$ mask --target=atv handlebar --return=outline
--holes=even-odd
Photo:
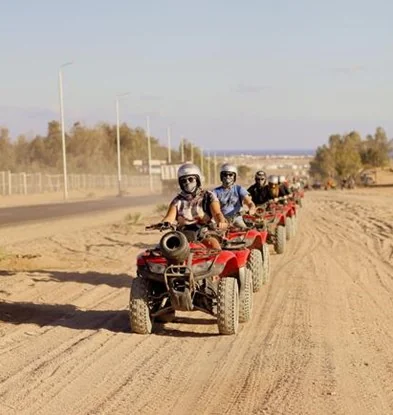
[[[160,223],[153,224],[145,227],[145,230],[157,230],[161,231],[170,230],[176,230],[176,225],[172,224],[169,222],[158,222]]]

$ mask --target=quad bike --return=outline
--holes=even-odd
[[[252,293],[253,289],[251,272],[247,262],[250,252],[243,244],[236,243],[232,245],[232,251],[229,242],[226,250],[219,250],[209,248],[201,242],[208,234],[206,227],[201,227],[198,231],[186,233],[167,223],[160,223],[145,228],[154,230],[167,231],[161,238],[159,243],[155,248],[144,251],[137,257],[137,276],[133,279],[130,295],[130,315],[131,331],[140,334],[148,334],[152,332],[154,321],[164,316],[174,316],[176,310],[183,311],[199,310],[216,316],[219,333],[228,335],[237,333],[239,322],[245,322],[250,319],[252,310]]]
[[[297,230],[297,205],[293,199],[293,195],[284,196],[279,198],[275,206],[276,210],[281,209],[285,216],[286,239],[289,240],[293,238],[296,234]]]
[[[297,206],[293,199],[293,195],[288,195],[279,197],[269,201],[268,210],[269,211],[277,213],[280,212],[283,214],[284,218],[285,232],[285,236],[286,240],[289,240],[296,235],[297,229]]]
[[[257,206],[256,213],[257,218],[255,218],[254,223],[257,228],[263,227],[267,232],[267,243],[273,245],[276,253],[281,255],[285,251],[287,235],[286,224],[286,217],[281,207],[275,201],[270,201],[262,205]]]
[[[303,203],[304,193],[304,189],[297,189],[299,190],[294,190],[292,194],[293,195],[292,198],[294,202],[295,202],[297,206],[302,207]]]
[[[252,272],[253,284],[253,291],[257,292],[261,289],[262,285],[268,282],[270,275],[270,255],[267,241],[268,237],[268,232],[266,227],[256,227],[253,220],[254,216],[243,213],[242,218],[247,227],[245,230],[235,226],[231,226],[227,231],[225,237],[227,241],[233,242],[237,241],[245,243],[246,248],[250,249],[250,254],[248,262],[248,265]],[[225,244],[222,248],[225,249]]]

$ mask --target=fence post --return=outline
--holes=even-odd
[[[8,195],[11,195],[12,193],[12,175],[11,171],[9,171],[7,172],[8,176]]]
[[[1,172],[2,180],[2,195],[5,196],[6,194],[6,184],[5,175],[5,171],[3,171]]]
[[[37,184],[37,188],[39,193],[42,193],[42,180],[41,173],[36,173]]]
[[[20,173],[22,180],[23,194],[26,195],[27,195],[27,179],[26,174],[27,173],[23,172],[21,173]]]

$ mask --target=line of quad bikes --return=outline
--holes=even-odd
[[[220,231],[211,226],[202,227],[192,235],[179,231],[174,225],[160,223],[146,227],[146,230],[166,231],[154,249],[147,249],[137,257],[137,276],[132,280],[129,309],[131,331],[140,334],[150,334],[157,322],[169,322],[174,320],[176,311],[191,311],[198,310],[216,317],[219,334],[232,335],[237,333],[240,323],[244,323],[251,319],[253,306],[253,293],[260,291],[263,285],[268,283],[270,275],[269,245],[273,245],[275,253],[281,254],[285,252],[287,242],[295,236],[298,228],[298,213],[305,191],[299,190],[288,196],[277,198],[257,207],[255,215],[243,214],[242,217],[248,228],[243,229],[230,225],[226,231]],[[220,242],[221,250],[209,248],[200,241],[208,236],[215,236]]]

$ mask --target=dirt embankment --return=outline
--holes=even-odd
[[[272,255],[272,276],[269,285],[255,296],[252,320],[243,326],[237,336],[219,336],[214,318],[200,313],[180,313],[175,322],[158,327],[154,335],[146,336],[130,334],[127,309],[130,282],[137,253],[157,241],[159,234],[143,232],[143,225],[107,224],[123,218],[123,213],[117,212],[101,220],[90,218],[91,223],[71,221],[31,228],[12,237],[16,233],[9,229],[7,251],[11,255],[0,262],[0,414],[222,414],[393,414],[393,189],[370,189],[350,191],[315,191],[306,194],[305,205],[300,213],[299,232],[283,255]]]

